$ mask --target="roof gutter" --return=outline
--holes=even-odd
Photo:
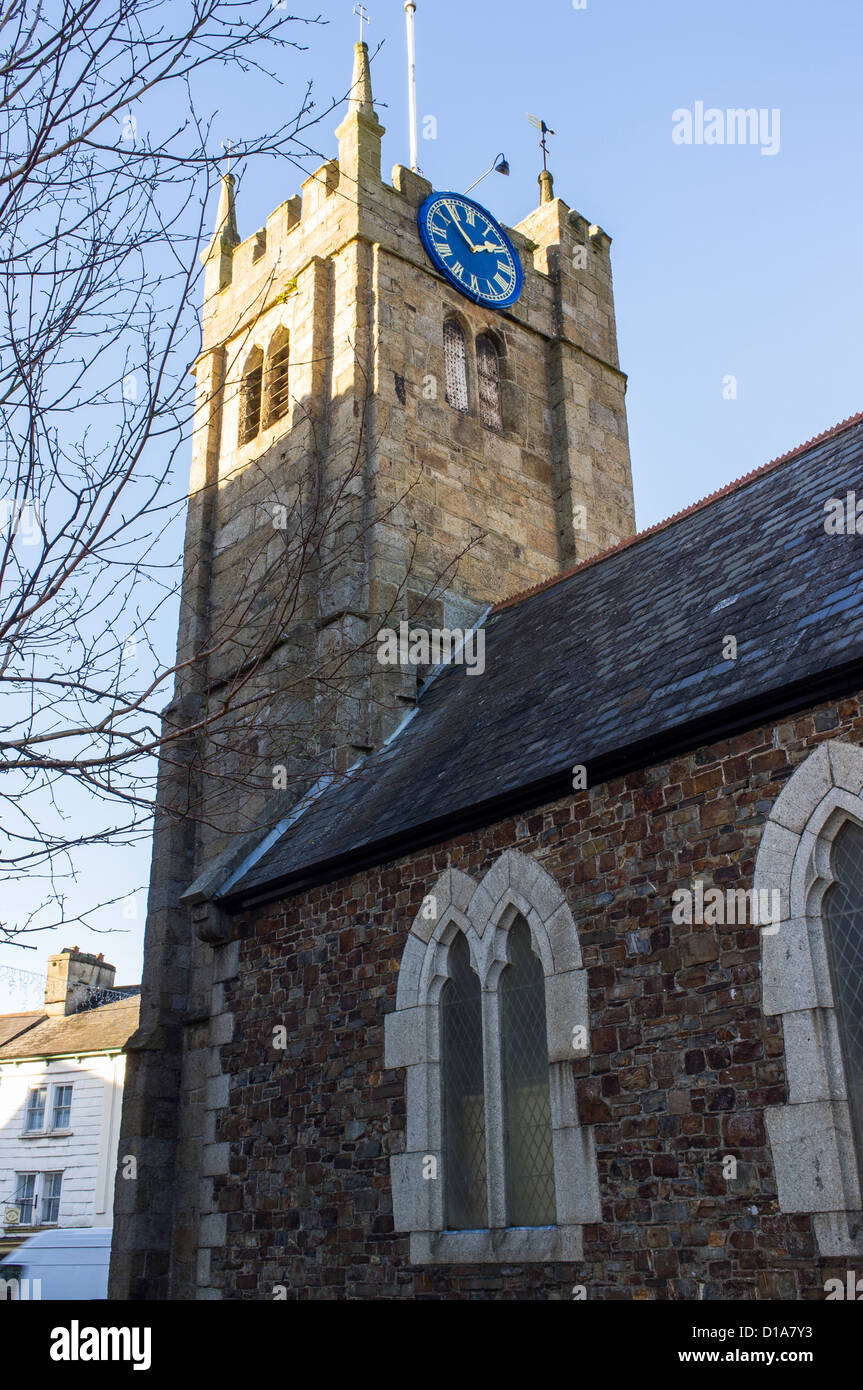
[[[59,1053],[36,1053],[14,1057],[0,1056],[0,1067],[13,1064],[17,1065],[29,1062],[48,1062],[99,1056],[121,1055],[126,1044],[118,1044],[106,1048],[94,1049],[73,1050]]]

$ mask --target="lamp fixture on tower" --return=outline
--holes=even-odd
[[[465,192],[466,194],[470,192],[492,172],[496,172],[505,176],[509,176],[510,172],[510,166],[504,153],[500,153],[495,159],[493,163]]]

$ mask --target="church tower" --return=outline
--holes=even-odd
[[[550,175],[542,176],[539,206],[507,233],[522,265],[524,287],[516,303],[500,313],[464,297],[434,268],[418,232],[418,212],[433,190],[423,177],[397,164],[390,184],[381,178],[382,128],[374,108],[368,48],[357,43],[349,108],[337,131],[339,157],[323,165],[246,240],[239,239],[233,175],[223,178],[215,236],[206,252],[202,350],[195,366],[196,408],[176,693],[165,717],[168,728],[202,727],[202,735],[180,741],[162,759],[145,952],[141,1027],[130,1045],[120,1153],[136,1157],[137,1181],[118,1180],[113,1296],[191,1297],[207,1283],[197,1263],[221,1146],[212,1144],[213,1110],[227,1094],[215,1055],[226,1040],[210,1025],[213,998],[230,976],[232,946],[208,905],[247,850],[324,773],[341,771],[384,742],[416,701],[416,673],[382,667],[375,659],[375,635],[406,620],[433,628],[470,628],[493,605],[615,545],[635,531],[623,377],[618,359],[608,236],[555,197]],[[283,805],[274,792],[273,769],[284,769]]]
[[[417,212],[432,190],[421,176],[397,165],[390,185],[381,179],[382,128],[374,109],[367,47],[357,43],[349,108],[338,130],[338,159],[324,165],[248,239],[238,238],[232,175],[224,177],[215,238],[207,251],[202,351],[195,368],[198,396],[180,649],[181,662],[209,650],[205,682],[210,702],[224,695],[247,708],[266,687],[268,740],[249,727],[247,767],[236,765],[238,738],[203,792],[203,861],[237,834],[237,783],[255,780],[253,765],[288,764],[287,779],[295,793],[330,764],[339,771],[382,742],[415,699],[411,674],[380,672],[372,653],[375,632],[409,618],[430,627],[470,627],[488,607],[614,545],[635,530],[622,373],[618,361],[608,236],[555,198],[550,174],[541,176],[541,205],[508,233],[525,273],[521,298],[503,313],[473,303],[436,272],[418,235]],[[331,662],[330,700],[308,690],[303,677]],[[264,810],[262,797],[244,797],[240,820],[253,829]],[[313,753],[298,753],[297,730],[305,718],[313,729]]]

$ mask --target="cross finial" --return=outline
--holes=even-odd
[[[360,42],[364,41],[364,31],[363,26],[371,23],[370,17],[363,4],[354,5],[353,14],[359,17],[360,25]]]
[[[231,160],[234,142],[230,139],[221,141],[221,146],[225,153],[225,157],[228,171],[230,171]]]

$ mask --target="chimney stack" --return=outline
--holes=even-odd
[[[103,953],[96,956],[80,952],[77,947],[67,948],[49,958],[45,994],[45,1010],[49,1016],[61,1016],[73,1014],[87,999],[92,990],[109,989],[114,985],[115,966],[105,963]]]

